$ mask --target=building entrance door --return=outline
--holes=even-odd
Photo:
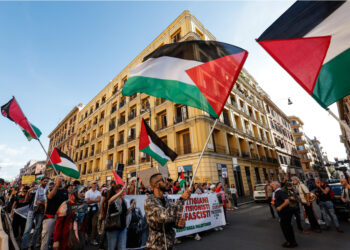
[[[244,189],[242,179],[240,166],[236,165],[238,166],[234,166],[233,169],[234,175],[236,186],[238,196],[244,196]]]
[[[253,196],[252,187],[251,176],[250,169],[249,167],[245,167],[245,169],[247,181],[248,186],[249,190],[249,195],[252,196]]]

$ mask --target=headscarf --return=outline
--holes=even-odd
[[[83,198],[79,198],[79,193],[85,189],[85,187],[80,185],[81,186],[78,186],[74,187],[71,193],[71,194],[75,196],[76,202],[77,204],[81,204],[84,203],[84,196]]]

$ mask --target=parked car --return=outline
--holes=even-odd
[[[328,184],[333,191],[334,193],[334,200],[333,200],[335,211],[338,217],[345,219],[347,218],[348,214],[347,207],[346,209],[345,203],[343,203],[341,199],[342,187],[340,183],[340,182],[336,183],[330,183]]]
[[[266,201],[265,188],[266,184],[256,184],[254,187],[254,191],[253,195],[254,199],[255,202],[262,201]]]

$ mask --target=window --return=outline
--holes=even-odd
[[[174,32],[172,36],[171,34],[171,39],[173,43],[178,42],[181,38],[181,29],[178,29],[175,33]]]
[[[196,33],[200,36],[202,40],[205,40],[205,37],[203,33],[197,28],[195,28]]]

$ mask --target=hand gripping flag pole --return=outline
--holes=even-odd
[[[191,189],[199,166],[203,155],[206,148],[208,144],[212,134],[219,119],[216,119],[210,132],[207,138],[205,145],[204,145],[201,153],[197,164],[194,171],[190,184],[189,189]],[[186,200],[183,208],[182,215],[181,217],[183,218],[184,217],[185,209],[187,204],[187,200]]]
[[[52,166],[56,175],[59,175],[51,160],[50,156],[49,156],[47,151],[45,149],[40,140],[35,131],[32,127],[32,126],[28,121],[30,128],[31,126],[32,131],[34,132],[35,136],[43,150],[48,158],[50,163],[51,163]],[[23,114],[27,120],[28,120],[24,114],[20,106],[17,101],[16,101],[18,105],[18,106]],[[13,98],[15,99],[14,95]]]

